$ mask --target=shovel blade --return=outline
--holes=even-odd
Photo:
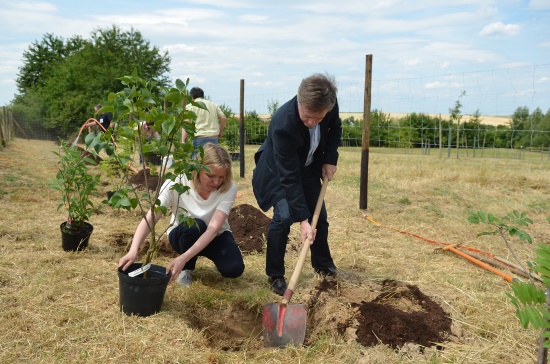
[[[306,306],[299,304],[289,304],[283,305],[278,303],[264,304],[263,313],[264,345],[267,347],[283,347],[289,345],[298,346],[303,344],[305,337],[307,314]]]

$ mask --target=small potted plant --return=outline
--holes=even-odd
[[[116,93],[111,92],[108,97],[108,101],[99,112],[112,112],[116,123],[113,129],[99,135],[92,136],[86,140],[87,148],[97,153],[108,146],[111,140],[116,140],[116,147],[114,152],[109,158],[111,164],[118,165],[126,181],[112,196],[107,202],[112,208],[131,211],[138,208],[141,218],[146,220],[149,230],[149,246],[143,263],[134,263],[125,271],[118,269],[121,309],[127,314],[146,316],[156,313],[160,310],[167,285],[170,277],[165,268],[151,263],[158,250],[158,243],[168,228],[160,228],[156,223],[145,218],[149,212],[167,214],[166,208],[159,205],[159,198],[164,180],[176,181],[179,175],[185,174],[190,178],[193,171],[199,172],[202,167],[200,162],[191,158],[193,151],[192,138],[188,138],[186,143],[181,142],[182,127],[189,135],[194,136],[194,124],[187,121],[195,119],[193,113],[185,109],[186,103],[193,103],[187,91],[188,84],[178,79],[174,87],[160,90],[155,82],[142,80],[135,70],[132,75],[119,78],[125,89]],[[159,155],[163,162],[158,166],[149,164],[144,157],[152,152]],[[145,186],[132,182],[137,174],[145,174]],[[188,188],[176,182],[173,188],[182,194]],[[158,179],[153,188],[147,183],[149,174]],[[142,137],[148,133],[155,137],[149,138]],[[183,217],[181,222],[193,220]]]
[[[59,152],[53,152],[59,157],[58,166],[58,171],[55,178],[49,181],[49,184],[52,189],[59,191],[60,195],[59,204],[57,210],[65,209],[67,213],[67,219],[60,226],[62,237],[62,248],[66,251],[79,251],[84,249],[88,246],[89,238],[93,231],[93,226],[88,222],[90,218],[96,210],[92,197],[97,195],[97,187],[99,182],[100,176],[91,174],[88,166],[96,164],[94,160],[88,157],[84,157],[81,149],[62,140]]]

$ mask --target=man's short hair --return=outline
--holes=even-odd
[[[204,92],[201,88],[197,87],[193,87],[192,89],[191,87],[190,94],[193,99],[201,98],[204,98]]]
[[[337,88],[334,76],[327,74],[316,73],[302,80],[298,89],[298,103],[310,112],[319,112],[329,110],[329,111],[333,108],[337,101]]]

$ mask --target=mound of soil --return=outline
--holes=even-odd
[[[258,252],[263,252],[263,243],[267,236],[267,231],[271,220],[260,210],[248,204],[240,204],[232,208],[228,220],[236,242],[243,253]]]
[[[357,341],[365,346],[373,346],[381,342],[395,349],[402,347],[405,343],[414,343],[424,347],[430,347],[435,344],[444,341],[451,332],[451,320],[440,306],[430,298],[421,292],[418,287],[386,279],[383,283],[383,292],[371,302],[363,301],[359,304],[353,304],[352,307],[358,308],[358,314]]]
[[[355,284],[351,285],[346,284],[346,278],[338,278],[342,281],[331,279],[325,279],[319,283],[309,298],[308,311],[312,313],[308,323],[314,329],[306,339],[312,342],[325,330],[333,330],[348,340],[353,340],[365,346],[373,346],[384,343],[394,349],[400,349],[406,346],[416,346],[421,353],[425,347],[437,346],[440,350],[438,344],[450,339],[452,335],[452,321],[448,315],[438,303],[420,291],[417,286],[391,280],[386,280],[380,283],[370,282],[370,287],[359,287]]]
[[[129,178],[129,182],[137,187],[141,187],[146,188],[151,191],[156,190],[160,180],[160,176],[151,174],[151,169],[142,169],[133,176]]]

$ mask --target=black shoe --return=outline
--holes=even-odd
[[[268,279],[268,283],[270,284],[273,291],[275,293],[281,296],[283,296],[283,295],[287,288],[287,284],[284,278],[285,277],[269,277]]]
[[[338,275],[338,271],[336,267],[334,266],[326,268],[315,268],[314,271],[318,274],[323,275],[321,276],[335,277]]]

